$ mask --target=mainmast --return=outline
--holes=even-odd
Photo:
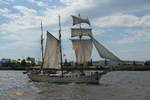
[[[59,17],[59,38],[60,50],[60,57],[61,55],[60,62],[62,74],[62,78],[63,76],[63,67],[62,63],[63,65],[62,60],[62,53],[61,40],[61,29],[60,16]]]
[[[42,20],[41,22],[41,52],[42,58],[41,71],[43,68],[44,58],[43,47],[43,43],[44,39],[43,35],[43,31]]]
[[[82,30],[81,23],[79,23],[81,32],[82,34],[82,31],[81,28]],[[80,35],[79,37],[81,40],[82,36],[82,35]],[[78,16],[80,17],[80,13]]]
[[[82,66],[82,70],[81,68],[82,74],[84,69],[85,63],[85,62],[80,66]],[[82,32],[82,30],[81,23],[79,23],[81,34]],[[82,39],[82,35],[80,35],[79,37],[80,41]],[[79,12],[79,16],[78,14],[79,18],[81,17]]]
[[[88,18],[81,18],[80,14],[79,13],[78,17],[74,16],[72,16],[73,20],[73,25],[79,24],[79,28],[71,28],[71,37],[75,37],[77,36],[80,38],[76,40],[72,40],[73,45],[74,45],[77,63],[81,65],[82,66],[82,70],[81,70],[83,73],[84,67],[86,64],[90,59],[92,51],[92,41],[89,39],[84,39],[81,37],[86,36],[92,36],[92,29],[88,28],[83,28],[81,27],[81,23],[85,23],[89,25],[90,27],[90,22]]]

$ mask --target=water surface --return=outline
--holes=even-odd
[[[40,83],[30,81],[30,79],[20,71],[0,71],[0,100],[150,100],[150,71],[117,71],[111,72],[104,76],[102,78],[99,85],[75,84],[76,83],[66,84],[60,84]],[[13,93],[24,93],[28,95],[26,96],[8,96],[8,95]]]

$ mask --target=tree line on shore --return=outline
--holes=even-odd
[[[23,60],[19,59],[17,60],[7,59],[3,58],[0,63],[0,69],[8,69],[21,70],[25,70],[26,68],[37,67],[35,66],[40,66],[42,62],[40,61],[35,61],[35,58],[29,57],[25,58],[27,59],[21,59]],[[143,69],[145,70],[150,69],[150,61],[145,61],[144,65],[138,65],[134,63],[130,65],[126,65],[114,66],[106,66],[108,65],[102,66],[93,66],[92,61],[91,59],[90,63],[89,61],[85,67],[86,68],[93,69],[91,68],[106,69],[110,69],[119,70],[123,69],[124,70],[128,70]],[[79,68],[83,65],[79,65],[75,63],[74,64],[73,66],[72,62],[68,62],[66,58],[63,64],[65,69],[67,69],[71,68],[73,69],[75,68]]]
[[[11,59],[7,59],[5,58],[1,59],[0,65],[0,69],[21,69],[19,70],[23,69],[33,66],[40,66],[41,62],[42,61],[35,61],[35,59],[31,57],[27,57],[26,59],[21,59],[23,60],[19,59],[15,60]]]

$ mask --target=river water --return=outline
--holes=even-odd
[[[60,84],[40,83],[30,81],[30,79],[20,71],[0,71],[0,100],[150,100],[150,71],[117,71],[111,72],[102,77],[99,85],[75,84],[76,83],[64,84]],[[15,95],[16,96],[9,95],[12,94],[16,94],[15,93],[26,94],[21,96]]]

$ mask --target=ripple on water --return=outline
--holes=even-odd
[[[150,73],[149,71],[145,72],[123,71],[124,72],[119,71],[111,72],[106,75],[101,79],[101,83],[98,85],[77,84],[73,83],[69,84],[60,84],[40,83],[29,81],[29,78],[20,71],[0,71],[0,100],[149,100],[150,94]],[[7,95],[12,93],[25,93],[28,95],[26,96],[9,96]]]

